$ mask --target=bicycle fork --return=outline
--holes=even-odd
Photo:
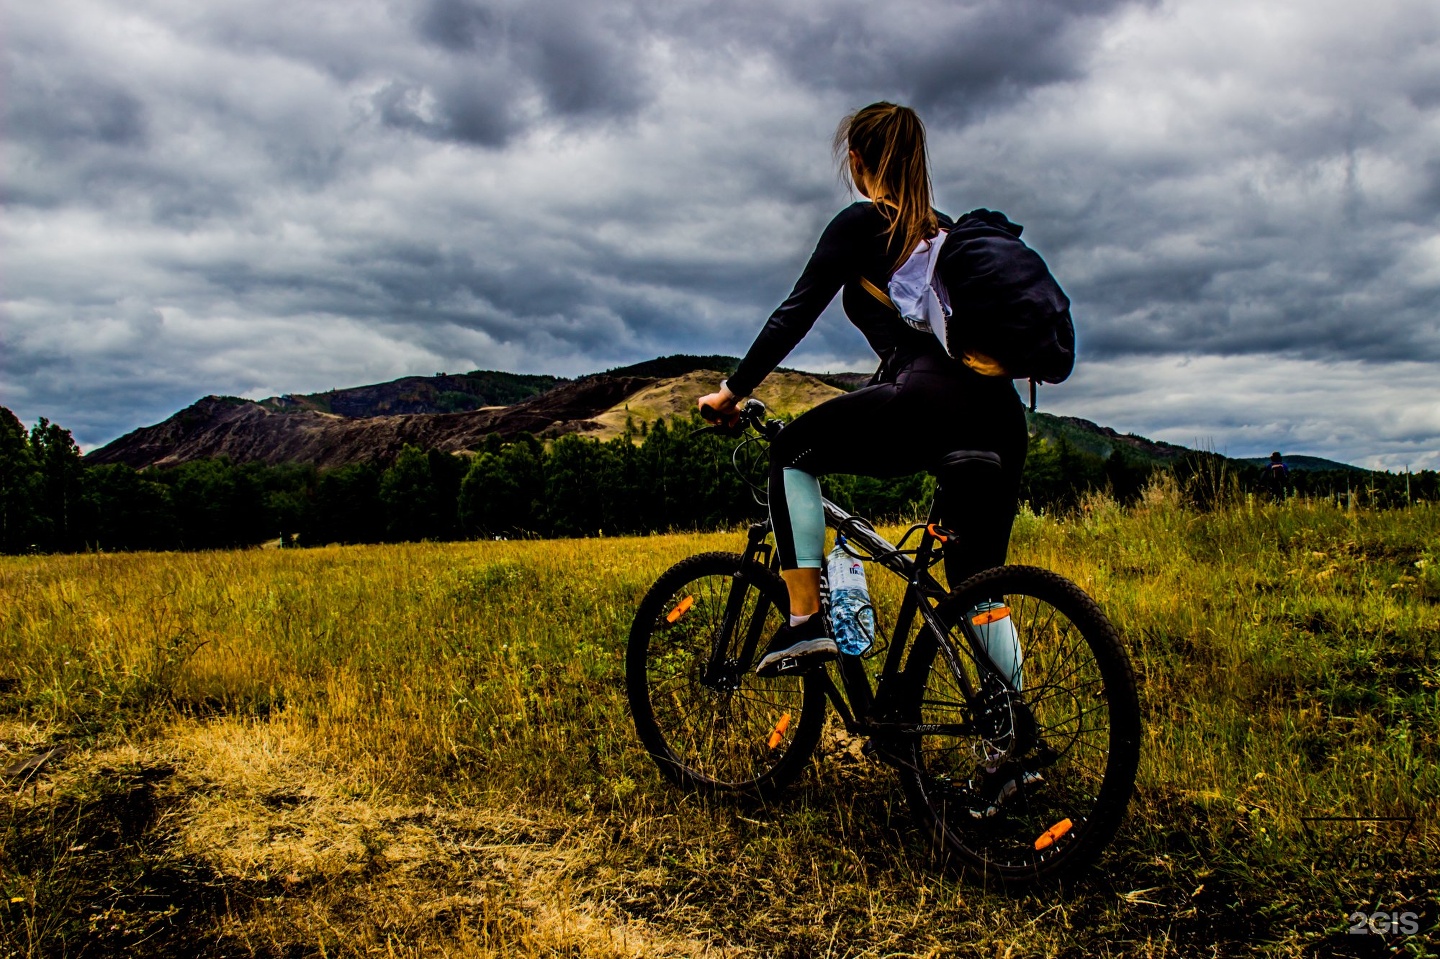
[[[739,687],[739,672],[749,667],[761,638],[768,609],[768,598],[758,589],[755,608],[746,627],[739,649],[731,656],[734,635],[744,613],[746,597],[751,585],[746,571],[751,568],[765,568],[770,565],[774,549],[765,539],[770,529],[768,521],[750,526],[744,558],[732,581],[720,628],[714,637],[710,656],[701,678],[702,684],[718,690],[732,691]]]

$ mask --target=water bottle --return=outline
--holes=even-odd
[[[871,604],[863,562],[843,550],[844,536],[839,536],[826,561],[826,577],[829,588],[830,606],[830,621],[835,641],[842,654],[856,656],[864,654],[873,644],[875,632],[874,610]]]
[[[978,604],[971,609],[967,615],[984,648],[1002,676],[1006,678],[1017,692],[1021,690],[1023,677],[1023,656],[1017,631],[1010,614],[1010,609],[1002,602],[989,601]]]

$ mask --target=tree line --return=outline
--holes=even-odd
[[[121,465],[86,466],[70,432],[44,419],[27,431],[12,412],[0,406],[0,550],[6,553],[110,550],[230,548],[277,540],[288,545],[527,537],[614,535],[732,527],[764,516],[751,483],[763,489],[765,459],[757,443],[737,449],[735,441],[700,432],[703,423],[692,417],[627,427],[626,434],[607,443],[570,434],[547,444],[528,434],[506,442],[493,435],[470,456],[406,446],[392,464],[358,463],[322,471],[308,465],[235,463],[223,457],[140,471]],[[1229,493],[1251,491],[1263,495],[1359,496],[1369,505],[1390,506],[1440,497],[1436,473],[1295,473],[1290,490],[1271,490],[1261,469],[1199,452],[1173,466],[1196,506],[1210,505]],[[1070,511],[1091,491],[1106,491],[1124,504],[1137,500],[1159,467],[1120,447],[1105,457],[1036,436],[1031,441],[1021,498],[1035,511]],[[850,511],[877,520],[917,518],[926,509],[934,490],[934,478],[921,474],[890,480],[845,476],[825,477],[825,494]]]

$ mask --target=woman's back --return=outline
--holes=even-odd
[[[842,304],[846,314],[881,359],[938,349],[935,336],[917,330],[904,323],[893,309],[866,291],[860,283],[861,278],[884,290],[895,266],[908,252],[903,235],[889,232],[890,223],[871,201],[855,202],[838,213],[824,230],[807,265],[789,297],[774,311],[739,367],[727,381],[738,396],[747,394],[799,343],[838,291],[844,290]],[[935,213],[941,229],[952,225],[948,217]]]

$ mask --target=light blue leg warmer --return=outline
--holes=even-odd
[[[819,568],[823,567],[825,526],[820,486],[815,476],[794,468],[785,468],[782,473],[797,561],[797,568]]]

